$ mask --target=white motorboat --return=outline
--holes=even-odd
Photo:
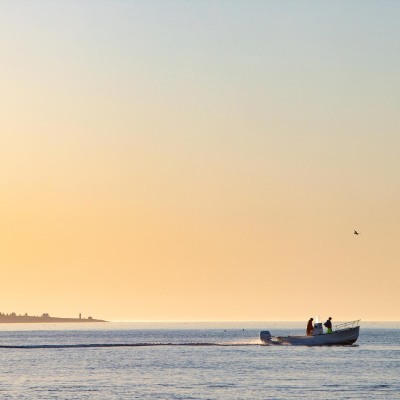
[[[334,345],[352,345],[358,339],[360,327],[359,324],[360,320],[353,321],[340,324],[334,327],[332,333],[323,333],[322,323],[315,323],[312,335],[275,336],[272,336],[269,331],[260,331],[260,337],[261,341],[266,344],[276,344],[299,345],[313,346]]]

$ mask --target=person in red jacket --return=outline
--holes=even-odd
[[[313,332],[313,318],[310,318],[307,325],[307,336],[311,336]]]

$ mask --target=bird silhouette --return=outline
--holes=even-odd
[[[354,232],[355,235],[360,235],[361,233],[356,231],[355,229]]]

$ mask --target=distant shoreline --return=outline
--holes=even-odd
[[[91,317],[85,318],[73,318],[51,317],[46,315],[40,316],[31,316],[23,315],[25,316],[9,315],[0,315],[0,324],[5,323],[65,323],[89,323],[104,322],[108,322],[108,321],[97,319]]]

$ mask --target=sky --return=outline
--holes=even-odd
[[[1,311],[56,316],[90,316],[115,321],[223,321],[304,320],[317,315],[338,320],[400,320],[400,206],[400,74],[400,2],[387,1],[0,1],[0,225]]]

